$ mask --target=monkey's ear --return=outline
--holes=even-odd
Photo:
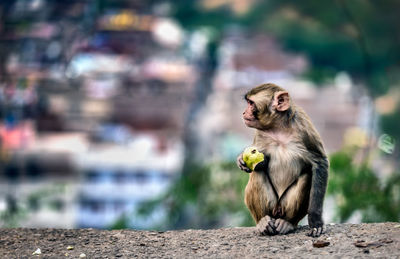
[[[287,91],[280,91],[275,93],[272,106],[278,111],[285,111],[289,109],[290,107],[290,100],[289,95]]]

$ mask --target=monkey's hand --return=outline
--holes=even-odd
[[[252,172],[253,171],[249,168],[247,166],[243,159],[243,153],[241,153],[237,158],[237,165],[239,168],[240,169],[248,173]]]
[[[325,226],[321,215],[319,214],[310,213],[309,215],[308,213],[308,220],[309,226],[311,229],[310,233],[307,235],[314,237],[318,237],[325,232]]]
[[[277,234],[275,220],[267,215],[266,215],[258,222],[256,228],[258,233],[262,235],[273,235]]]

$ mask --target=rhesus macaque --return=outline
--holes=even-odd
[[[254,140],[252,145],[265,155],[265,159],[261,166],[257,165],[253,172],[247,167],[241,153],[237,160],[237,165],[241,170],[251,173],[245,191],[245,203],[257,225],[257,230],[264,235],[284,234],[294,231],[299,221],[308,213],[308,222],[311,229],[310,235],[316,237],[321,235],[324,231],[324,225],[322,217],[323,202],[327,184],[329,163],[320,137],[309,118],[304,111],[293,103],[287,91],[275,84],[264,84],[251,89],[245,96],[247,107],[243,113],[243,119],[246,126],[256,129]]]

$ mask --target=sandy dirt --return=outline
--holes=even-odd
[[[400,258],[400,223],[378,223],[376,224],[344,224],[328,225],[326,233],[318,238],[311,238],[306,235],[309,231],[309,227],[301,227],[294,233],[283,236],[260,236],[255,233],[255,228],[233,228],[209,230],[189,230],[160,232],[154,231],[120,230],[111,231],[88,229],[67,230],[59,229],[0,229],[0,258],[7,258],[345,258]],[[40,248],[40,253],[34,255],[32,254]]]

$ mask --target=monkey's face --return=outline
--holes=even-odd
[[[247,102],[247,106],[244,112],[243,113],[243,118],[245,125],[251,128],[262,129],[261,124],[257,116],[258,116],[259,110],[258,110],[254,101],[254,96],[251,96],[246,98]]]
[[[287,111],[290,107],[290,99],[288,93],[280,88],[275,89],[273,88],[266,88],[250,94],[246,94],[245,98],[247,102],[247,107],[243,113],[243,119],[246,126],[260,130],[265,130],[270,129],[275,126],[284,116]]]

